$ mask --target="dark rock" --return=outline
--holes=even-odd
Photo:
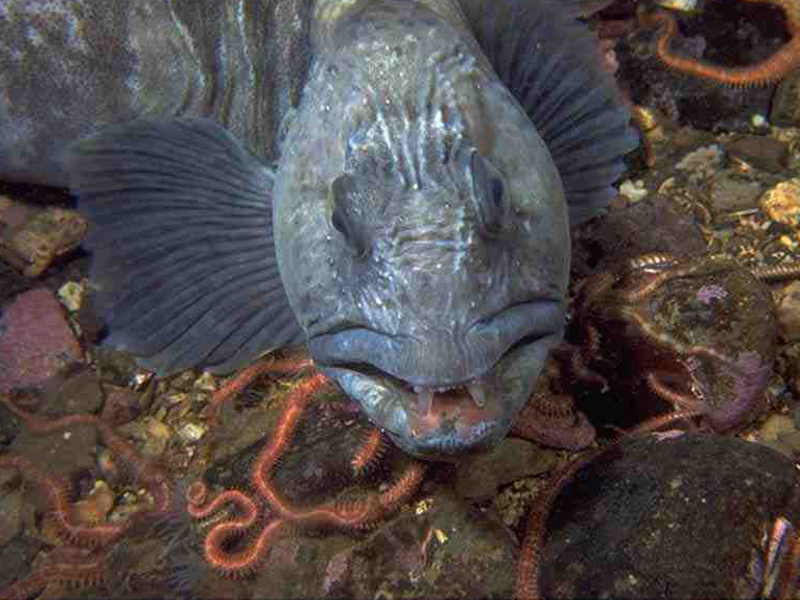
[[[56,418],[69,414],[96,413],[101,407],[103,403],[103,394],[96,375],[92,370],[84,369],[65,377],[57,376],[46,383],[44,392],[45,400],[38,413],[49,418]]]
[[[725,148],[730,157],[739,159],[758,169],[772,173],[778,173],[786,169],[789,153],[789,147],[786,143],[770,137],[750,135],[744,135],[727,144]]]
[[[456,491],[460,496],[477,501],[488,500],[496,493],[498,487],[524,477],[538,475],[552,469],[556,462],[556,452],[547,450],[525,440],[507,438],[498,446],[488,453],[467,458],[457,465],[455,485]]]
[[[541,579],[544,597],[577,598],[736,598],[761,596],[766,539],[776,516],[783,515],[798,526],[800,513],[788,494],[799,484],[794,463],[766,446],[727,437],[699,434],[668,435],[659,433],[632,438],[610,449],[581,469],[560,493],[549,518]]]
[[[577,240],[573,254],[573,270],[586,274],[613,263],[650,253],[671,253],[679,257],[704,254],[706,245],[699,227],[692,217],[678,211],[674,202],[664,195],[656,194],[624,209],[612,212],[588,225]]]
[[[757,208],[759,198],[763,190],[762,186],[755,178],[731,169],[727,169],[716,174],[713,179],[711,186],[710,196],[713,210],[718,213],[726,213]]]
[[[133,420],[139,415],[142,409],[140,403],[141,394],[128,388],[107,384],[102,387],[106,393],[106,401],[103,408],[102,417],[104,421],[108,423],[113,427],[117,427]]]
[[[298,594],[293,597],[366,598],[511,598],[516,574],[515,543],[502,526],[488,519],[479,511],[441,489],[432,497],[430,507],[425,511],[407,512],[377,531],[359,545],[333,557],[323,569],[324,578],[320,592],[310,589],[306,595]]]
[[[794,127],[800,126],[800,71],[796,70],[786,75],[778,86],[773,101],[770,115],[770,119],[775,125]]]
[[[586,410],[595,424],[612,419],[614,425],[624,428],[671,410],[672,404],[655,391],[652,381],[684,398],[688,405],[706,411],[703,418],[718,432],[741,426],[754,418],[764,408],[763,393],[772,376],[778,329],[773,299],[769,288],[749,271],[729,260],[699,258],[683,262],[656,264],[647,261],[637,269],[623,264],[588,281],[585,286],[586,293],[576,310],[591,368],[605,377],[618,398],[610,407],[597,402]]]
[[[39,288],[20,295],[0,315],[0,366],[0,392],[7,392],[14,389],[41,385],[67,366],[82,360],[82,354],[79,344],[67,322],[60,304],[49,291]]]
[[[95,446],[99,441],[98,429],[92,424],[72,424],[45,434],[29,432],[22,423],[22,430],[9,448],[9,453],[27,458],[49,476],[72,482],[74,476],[92,472],[96,469]],[[41,503],[40,509],[52,510],[45,496],[37,486],[31,486],[31,490]]]

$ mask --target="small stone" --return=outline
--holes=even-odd
[[[782,337],[788,341],[795,341],[800,340],[800,282],[793,282],[786,287],[777,303],[777,316]]]
[[[489,453],[466,459],[458,465],[455,488],[460,496],[478,501],[490,499],[495,494],[498,487],[524,477],[541,474],[553,468],[556,461],[556,454],[524,440],[507,438]]]
[[[682,11],[687,12],[694,11],[697,6],[697,0],[656,0],[658,4],[664,7]]]
[[[770,137],[751,135],[745,135],[738,138],[726,145],[726,151],[732,157],[740,159],[758,169],[772,173],[779,173],[785,169],[789,154],[789,145]]]
[[[796,226],[800,221],[800,179],[794,178],[787,181],[782,182],[773,188],[765,192],[759,201],[760,208],[774,221],[792,226]]]
[[[762,186],[757,180],[733,170],[727,169],[717,174],[713,180],[710,192],[713,208],[722,213],[739,211],[757,207],[759,197],[762,192]]]
[[[188,442],[196,442],[201,439],[206,432],[206,428],[200,425],[192,423],[188,423],[178,431],[179,436]]]
[[[193,385],[194,389],[201,391],[208,392],[212,393],[216,391],[217,387],[216,383],[216,379],[213,374],[205,370],[195,381]]]
[[[64,284],[58,291],[58,295],[62,303],[69,311],[74,312],[78,311],[82,302],[84,292],[84,288],[79,283],[70,281]]]
[[[648,193],[643,181],[639,180],[635,181],[627,180],[621,184],[619,190],[620,194],[624,196],[634,203],[639,201],[646,197]]]
[[[3,201],[0,205],[0,257],[4,258],[28,277],[38,277],[57,258],[77,248],[84,236],[88,226],[86,220],[75,211],[55,207],[39,208],[12,201],[3,196]]]
[[[82,361],[82,354],[79,344],[66,320],[61,305],[49,291],[42,287],[19,295],[0,315],[0,366],[0,393],[17,388],[40,385],[67,366]]]
[[[783,126],[800,126],[800,71],[794,70],[785,76],[779,84],[774,95],[770,115],[770,119],[773,123]]]
[[[23,522],[22,516],[23,496],[20,488],[15,489],[4,493],[0,492],[0,525],[0,548],[3,548],[21,531]]]
[[[127,387],[104,384],[103,388],[106,394],[106,400],[101,417],[113,427],[118,427],[133,420],[138,416],[142,409],[140,405],[140,398],[141,394]]]
[[[151,417],[145,417],[139,421],[129,423],[119,429],[120,432],[143,442],[143,445],[140,450],[143,456],[149,458],[156,458],[162,456],[168,443],[172,436],[172,429],[167,425]]]
[[[114,504],[114,493],[105,482],[97,482],[89,497],[69,506],[74,522],[89,524],[96,524],[105,522],[108,514]]]
[[[723,162],[724,154],[723,149],[717,144],[701,147],[689,153],[676,165],[676,169],[687,172],[692,181],[705,179],[721,168]]]
[[[761,426],[758,431],[758,438],[764,442],[771,442],[777,440],[781,435],[796,432],[792,420],[789,416],[781,415],[771,415]]]

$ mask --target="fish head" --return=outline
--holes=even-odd
[[[505,437],[516,415],[530,396],[550,348],[562,339],[570,252],[568,216],[560,179],[545,145],[522,110],[501,85],[486,81],[465,84],[444,102],[410,105],[388,95],[383,101],[355,103],[360,108],[338,111],[334,118],[315,110],[312,118],[299,116],[277,175],[274,213],[276,253],[289,300],[307,336],[309,350],[321,370],[335,379],[375,425],[383,429],[402,450],[424,459],[449,460],[490,448]]]

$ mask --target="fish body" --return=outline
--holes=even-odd
[[[69,130],[37,160],[13,161],[13,147],[0,153],[0,171],[11,177],[57,183],[66,178],[93,227],[88,241],[101,310],[110,326],[109,344],[137,355],[143,365],[163,374],[196,365],[226,373],[265,351],[304,340],[315,360],[404,450],[423,458],[449,459],[491,447],[506,435],[516,414],[530,396],[549,350],[563,335],[570,252],[569,226],[597,214],[613,194],[610,185],[622,170],[621,156],[635,146],[626,115],[603,72],[591,38],[573,16],[586,2],[480,2],[469,0],[318,0],[314,2],[216,3],[230,25],[206,24],[239,40],[213,49],[186,40],[202,40],[202,27],[192,36],[174,12],[156,17],[173,38],[165,72],[141,52],[145,37],[136,42],[139,76],[118,118],[112,111],[78,131]],[[210,3],[130,3],[131,15],[147,7],[210,11]],[[254,10],[284,38],[257,37],[252,14],[235,10]],[[259,73],[266,73],[278,87],[266,90]],[[216,93],[208,92],[209,72],[217,78]],[[172,70],[178,74],[161,92],[157,91]],[[274,66],[289,66],[290,74],[275,75]],[[19,124],[18,115],[0,113],[3,119]],[[265,67],[264,55],[277,61]]]

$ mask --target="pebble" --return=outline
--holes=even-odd
[[[82,303],[84,292],[84,288],[79,283],[70,281],[61,286],[58,291],[58,295],[63,305],[71,312],[75,312],[79,310]]]
[[[714,178],[711,186],[710,195],[714,210],[724,213],[756,208],[763,189],[760,183],[750,177],[732,169],[726,169],[717,174]]]
[[[0,548],[5,547],[17,534],[21,532],[23,520],[22,518],[23,498],[21,489],[17,488],[18,489],[8,490],[0,495]]]
[[[700,183],[722,167],[724,156],[723,148],[717,144],[707,146],[701,147],[687,154],[680,162],[676,164],[676,169],[687,172],[691,181]]]
[[[507,438],[489,453],[475,456],[459,463],[455,483],[456,492],[462,497],[478,501],[487,500],[493,497],[499,487],[521,478],[540,474],[551,470],[556,462],[556,453],[551,450],[546,450],[526,440]]]
[[[800,179],[794,178],[778,184],[773,188],[764,193],[759,201],[760,208],[774,221],[792,226],[796,226],[800,221]]]
[[[41,385],[66,366],[82,360],[81,348],[66,319],[61,305],[51,292],[41,287],[19,295],[0,315],[0,366],[0,393],[23,387]]]
[[[777,125],[786,126],[800,126],[800,71],[796,70],[786,75],[779,84],[774,95],[770,115],[770,120]]]
[[[192,423],[187,423],[178,431],[178,435],[186,441],[189,442],[195,442],[201,439],[206,432],[206,428],[200,425]]]
[[[783,291],[776,305],[777,315],[781,336],[786,340],[790,342],[800,340],[800,282],[796,281],[788,285]]]
[[[143,442],[140,450],[143,456],[149,458],[156,458],[162,456],[172,436],[172,429],[167,425],[151,417],[144,417],[143,419],[129,423],[119,428],[119,432],[132,437]]]
[[[0,195],[0,256],[6,260],[28,277],[33,278],[42,274],[55,259],[76,249],[85,235],[88,226],[86,220],[75,211],[56,207],[40,208],[14,201],[7,197]]]
[[[740,160],[758,169],[772,173],[779,173],[785,169],[788,161],[789,153],[789,148],[788,144],[770,137],[753,135],[745,135],[737,138],[726,145],[725,149],[729,156]]]
[[[621,195],[626,197],[633,203],[640,201],[647,196],[648,191],[642,180],[633,181],[631,180],[627,180],[620,185],[619,191]]]

